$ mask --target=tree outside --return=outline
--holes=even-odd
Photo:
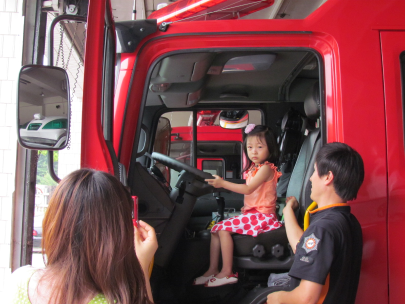
[[[58,158],[59,154],[58,151],[51,151],[39,150],[38,153],[37,177],[37,185],[54,186],[58,185],[57,184],[52,178],[49,173],[48,166],[48,153],[54,153],[54,171],[58,173]]]

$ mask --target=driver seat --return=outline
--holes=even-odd
[[[294,259],[293,253],[289,246],[285,228],[284,226],[275,230],[260,234],[256,237],[236,234],[232,235],[234,242],[234,262],[235,266],[246,269],[276,269],[285,270],[290,268]],[[286,197],[295,196],[300,204],[297,216],[299,223],[302,223],[305,211],[310,204],[311,184],[309,179],[313,172],[315,159],[321,145],[320,132],[318,128],[310,130],[302,145],[288,185]],[[319,118],[320,114],[319,83],[317,81],[312,87],[305,100],[304,105],[306,115],[308,119],[314,122]],[[312,123],[308,122],[309,126]]]
[[[277,186],[277,197],[285,197],[290,178],[296,161],[298,157],[299,151],[303,140],[305,127],[304,120],[300,112],[291,107],[283,116],[281,124],[281,134],[279,138],[280,155],[279,160],[279,169],[282,175],[279,179]]]

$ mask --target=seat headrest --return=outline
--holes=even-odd
[[[290,108],[288,112],[285,113],[282,119],[281,126],[281,131],[283,132],[287,130],[300,131],[302,127],[303,121],[300,113],[292,108]]]
[[[315,82],[311,87],[311,88],[306,97],[304,103],[304,108],[306,115],[309,119],[315,120],[319,118],[320,116],[320,105],[319,82]]]

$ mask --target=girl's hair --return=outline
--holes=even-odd
[[[132,221],[132,198],[122,184],[113,176],[104,172],[87,169],[82,169],[71,173],[60,182],[53,194],[43,221],[43,230],[42,251],[47,257],[46,265],[49,270],[46,274],[54,285],[51,302],[62,303],[75,303],[88,295],[89,291],[103,294],[109,303],[121,303],[125,304],[142,303],[151,303],[148,298],[144,275],[134,250],[134,231]]]
[[[258,137],[259,141],[263,142],[267,145],[269,152],[269,156],[267,160],[265,160],[278,166],[279,154],[279,150],[277,142],[275,136],[270,128],[266,126],[260,125],[256,125],[247,135],[246,133],[243,143],[243,148],[247,159],[247,163],[243,169],[243,171],[247,171],[251,166],[252,162],[248,157],[247,148],[247,139],[254,136]]]

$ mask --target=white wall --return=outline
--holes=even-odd
[[[18,73],[21,66],[22,50],[23,16],[22,18],[22,0],[0,0],[0,299],[4,299],[5,284],[9,279],[11,271],[10,267],[12,200],[15,184],[16,146],[17,148],[16,127],[16,89]]]

